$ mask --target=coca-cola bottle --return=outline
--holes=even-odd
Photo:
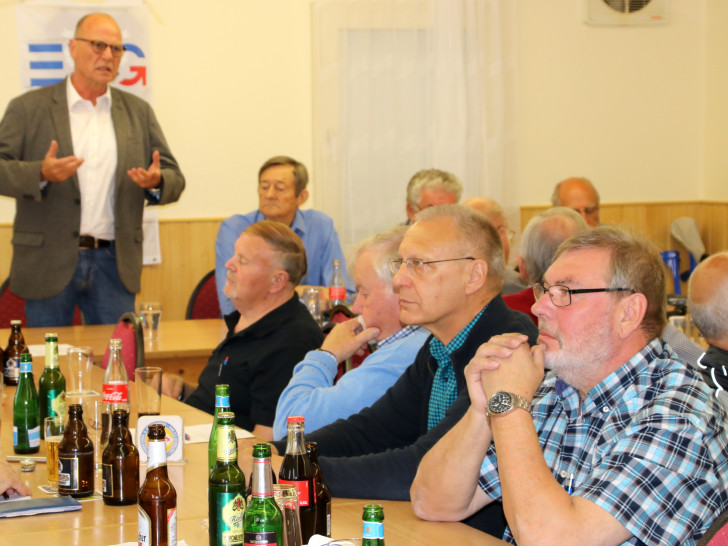
[[[109,340],[109,358],[103,382],[102,393],[103,414],[102,415],[102,436],[100,441],[101,447],[105,446],[109,435],[111,416],[116,409],[122,409],[129,413],[130,409],[128,391],[129,393],[129,382],[127,373],[121,355],[121,339],[113,338]]]
[[[287,420],[288,434],[286,452],[279,473],[279,483],[296,485],[297,490],[303,543],[308,543],[311,536],[315,534],[316,524],[316,488],[314,470],[311,460],[306,451],[304,437],[304,416],[289,416]]]

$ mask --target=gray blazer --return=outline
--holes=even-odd
[[[16,211],[12,243],[14,248],[10,276],[10,286],[13,292],[24,298],[45,299],[57,295],[71,280],[77,263],[80,225],[81,197],[77,174],[60,183],[50,182],[41,191],[41,164],[53,138],[58,142],[58,158],[73,154],[65,81],[24,94],[10,101],[0,126],[0,194],[16,199]],[[153,150],[159,150],[163,184],[160,205],[178,200],[185,186],[185,180],[170,150],[150,105],[134,95],[112,88],[112,117],[117,145],[117,163],[114,216],[117,265],[121,280],[131,293],[139,292],[142,263],[142,213],[148,194],[128,177],[127,172],[132,167],[147,167],[151,164]]]

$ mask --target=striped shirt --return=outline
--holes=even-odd
[[[581,404],[578,391],[549,372],[534,398],[532,414],[545,459],[555,478],[567,490],[573,473],[573,494],[594,502],[613,516],[634,535],[626,544],[695,545],[717,515],[728,507],[727,479],[728,435],[724,427],[725,413],[715,401],[705,383],[678,360],[669,345],[654,339],[626,363],[590,391]],[[489,497],[500,500],[501,491],[494,448],[491,444],[482,465],[479,484]],[[507,527],[503,540],[515,542]]]

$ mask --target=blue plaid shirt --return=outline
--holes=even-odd
[[[570,475],[574,475],[573,494],[595,503],[613,516],[635,536],[624,544],[695,545],[717,515],[728,507],[727,479],[728,435],[724,427],[725,415],[702,380],[678,360],[670,347],[655,338],[625,364],[592,389],[581,404],[578,391],[549,373],[535,396],[532,412],[545,460],[557,480],[567,489]],[[492,444],[481,467],[479,484],[489,497],[499,499],[502,495],[494,447]],[[507,527],[503,540],[515,542]]]
[[[443,419],[448,408],[454,403],[458,394],[455,373],[451,360],[451,355],[463,345],[476,322],[477,322],[487,308],[487,304],[446,346],[433,336],[429,344],[430,353],[434,357],[438,364],[433,381],[428,410],[428,430],[434,427]]]

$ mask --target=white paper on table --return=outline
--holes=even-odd
[[[32,357],[36,358],[39,357],[45,357],[45,344],[32,344],[27,346]],[[66,355],[68,350],[73,346],[69,344],[58,344],[58,355]]]
[[[185,443],[208,443],[212,427],[212,423],[207,424],[195,425],[185,427]],[[246,430],[235,427],[236,439],[251,438],[255,437],[251,433]]]
[[[185,435],[184,440],[185,444],[200,443],[208,443],[211,431],[212,423],[209,424],[195,425],[184,427]],[[235,427],[236,439],[251,438],[255,437],[251,433],[246,430]],[[134,428],[129,428],[133,438],[137,437],[136,436]]]

